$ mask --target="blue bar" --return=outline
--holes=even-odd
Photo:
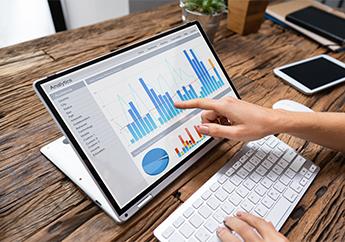
[[[191,99],[197,98],[195,97],[194,96],[194,95],[192,91],[190,90],[188,91],[189,95],[190,97],[191,95]]]
[[[144,89],[148,95],[150,99],[154,105],[156,109],[160,115],[160,116],[164,116],[163,113],[160,108],[158,103],[157,103],[155,99],[146,85],[143,79],[141,78],[139,78],[139,80],[142,85]]]
[[[184,146],[182,149],[184,152],[185,154],[186,152],[186,148]]]
[[[189,83],[189,87],[195,98],[197,98],[197,94],[194,89],[192,85],[190,84]]]
[[[179,90],[177,90],[177,93],[181,100],[181,101],[185,101],[184,100],[183,96]]]
[[[160,124],[164,124],[164,123],[161,117],[158,118],[158,119],[160,123]]]
[[[212,91],[208,82],[204,76],[203,75],[201,71],[197,65],[197,64],[196,60],[193,59],[192,61],[196,67],[196,68],[198,71],[199,72],[204,84],[203,85],[205,88],[205,92],[206,90],[205,94],[207,95],[211,93]]]
[[[165,118],[167,117],[167,114],[163,107],[163,106],[158,97],[152,88],[151,87],[150,91],[153,96],[155,100],[158,104],[160,111],[161,109],[162,114],[161,116],[164,122],[165,122],[169,119]]]
[[[131,108],[134,112],[134,113],[141,124],[144,128],[147,134],[148,132],[149,134],[149,130],[144,121],[143,121],[141,116],[138,111],[134,105],[132,101],[130,101],[129,104]]]
[[[184,91],[186,96],[188,99],[188,100],[192,99],[192,96],[190,96],[185,86],[182,86],[183,91]]]
[[[207,96],[206,93],[205,87],[202,86],[201,88],[203,95],[203,97]]]
[[[132,139],[130,140],[132,144],[135,142],[134,139]]]
[[[186,50],[183,51],[185,55],[193,69],[202,85],[205,86],[206,86],[206,84],[203,79],[199,72],[198,72],[195,64],[190,58]]]
[[[170,105],[172,108],[174,112],[175,116],[179,114],[179,109],[176,109],[174,105],[174,103],[168,92],[165,92],[165,96],[166,96],[170,103]]]
[[[173,116],[173,115],[169,108],[168,107],[168,106],[163,99],[161,95],[158,95],[160,101],[164,107],[167,113],[167,117],[169,121]]]
[[[137,140],[139,139],[132,126],[130,125],[132,124],[128,124],[127,126],[130,132],[136,141]]]
[[[168,107],[171,112],[174,118],[177,114],[174,107],[172,106],[166,95],[161,96],[163,97],[164,101]]]
[[[205,72],[208,79],[213,89],[214,90],[218,89],[217,88],[215,84],[210,76],[208,71],[202,61],[200,61],[200,64],[204,72]]]
[[[214,76],[212,76],[212,80],[213,80],[217,87],[217,89],[221,87],[221,84],[220,84],[218,80],[217,82]]]
[[[190,51],[194,59],[195,63],[196,66],[200,73],[204,73],[202,71],[202,68],[198,59],[194,53],[194,52],[191,48]],[[203,78],[204,76],[204,81],[206,84],[208,91],[210,91],[209,94],[211,91],[212,90],[210,85],[211,85],[207,79],[205,75],[202,74]]]
[[[184,94],[183,93],[184,100],[188,100],[188,97]]]
[[[140,123],[131,109],[128,110],[128,111],[134,121],[138,127],[139,127],[140,131],[143,135],[144,137],[146,134],[146,133],[144,129],[141,125]]]
[[[221,77],[220,76],[220,75],[215,67],[214,66],[214,71],[216,74],[218,78],[222,85],[225,83],[223,82]]]
[[[142,138],[143,136],[140,132],[138,128],[134,122],[132,123],[131,124],[131,125],[137,134],[139,138]]]
[[[158,128],[157,127],[157,126],[149,113],[148,112],[147,117],[151,124],[154,129]]]
[[[148,127],[150,132],[154,129],[153,128],[150,123],[148,119],[146,118],[148,117],[144,117],[143,119],[145,123]]]

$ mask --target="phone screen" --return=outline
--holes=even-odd
[[[345,68],[342,67],[334,63],[323,57],[322,57],[302,63],[292,66],[281,69],[279,70],[294,79],[306,87],[312,90],[330,83],[345,77]]]

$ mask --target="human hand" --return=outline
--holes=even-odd
[[[276,231],[274,227],[271,222],[268,222],[261,218],[255,216],[251,214],[243,212],[237,212],[235,217],[227,217],[223,223],[227,226],[218,229],[217,234],[219,238],[222,242],[242,242],[239,238],[230,231],[231,230],[235,232],[246,242],[288,242],[288,239],[280,233]]]
[[[175,102],[175,107],[182,109],[197,108],[204,109],[201,115],[202,119],[202,124],[198,127],[201,133],[211,136],[243,141],[255,140],[274,133],[274,127],[277,111],[246,102],[232,97],[225,97],[219,100],[211,99],[196,99],[180,102]]]

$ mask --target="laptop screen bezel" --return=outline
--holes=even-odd
[[[198,22],[191,22],[175,28],[159,34],[121,49],[112,52],[105,55],[86,62],[49,76],[34,83],[35,88],[44,103],[60,126],[63,132],[67,137],[92,175],[95,181],[96,181],[111,205],[119,216],[123,215],[128,210],[163,182],[164,182],[166,178],[173,174],[180,167],[193,157],[205,147],[214,139],[212,137],[199,147],[169,171],[134,198],[123,207],[121,209],[96,170],[88,159],[86,155],[72,133],[68,128],[64,121],[43,89],[42,85],[55,79],[90,66],[94,64],[138,47],[144,44],[154,41],[192,26],[196,26],[200,32],[210,50],[225,76],[236,97],[241,99],[225,69],[212,46],[205,33]]]

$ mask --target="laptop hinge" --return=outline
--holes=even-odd
[[[139,209],[140,208],[142,207],[153,198],[152,195],[149,195],[145,198],[137,205]]]

